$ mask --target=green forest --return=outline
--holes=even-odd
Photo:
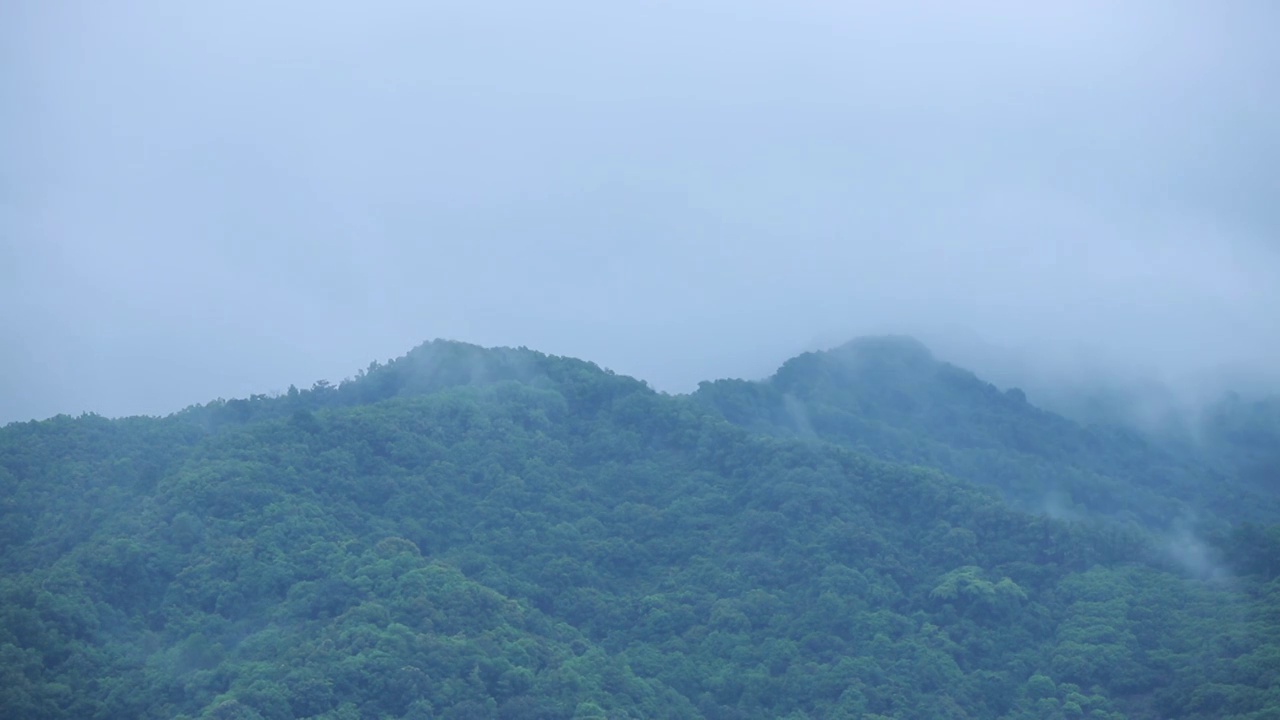
[[[792,358],[764,381],[707,381],[689,395],[666,394],[582,360],[435,340],[339,383],[198,405],[164,417],[62,416],[0,428],[0,715],[6,718],[278,720],[693,718],[710,720],[887,718],[1280,720],[1280,401],[1227,397],[1207,410],[1195,437],[1167,436],[1119,425],[1087,424],[1042,409],[1017,388],[999,389],[907,338],[876,337]]]

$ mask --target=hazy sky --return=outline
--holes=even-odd
[[[581,356],[676,392],[708,377],[765,375],[789,354],[868,332],[899,331],[1003,348],[1046,366],[1114,366],[1173,376],[1229,365],[1280,368],[1280,4],[1272,2],[759,2],[220,2],[7,0],[0,12],[0,423],[63,412],[166,413],[196,402],[339,379],[435,336]]]

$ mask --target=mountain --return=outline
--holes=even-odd
[[[1278,495],[1249,480],[1238,467],[1210,461],[1210,456],[1224,457],[1241,448],[1218,443],[1213,453],[1195,453],[1122,425],[1084,425],[1032,405],[1020,389],[1000,390],[966,370],[936,359],[925,346],[908,337],[875,337],[856,340],[830,351],[806,353],[787,362],[771,377],[761,382],[730,380],[702,383],[693,398],[737,425],[768,434],[815,438],[843,445],[888,460],[939,468],[956,476],[997,488],[1017,506],[1067,517],[1108,516],[1151,526],[1165,526],[1209,517],[1270,522],[1280,520]],[[1252,417],[1242,419],[1243,426],[1265,435],[1252,441],[1260,449],[1279,434],[1280,423],[1267,425]]]
[[[710,382],[692,396],[669,396],[580,360],[434,341],[343,383],[197,406],[164,418],[62,417],[0,428],[0,707],[16,718],[1265,718],[1280,708],[1280,531],[1226,512],[1171,536],[1157,523],[1199,497],[1190,476],[1152,483],[1140,464],[1165,457],[1139,439],[1078,427],[933,359],[924,347],[902,339],[873,339],[791,360],[768,382]],[[1054,518],[1003,499],[1034,499],[1034,477],[1058,464],[1067,468],[1056,488],[1094,482],[1117,512]],[[985,478],[979,462],[1009,475]]]

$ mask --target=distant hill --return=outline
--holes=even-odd
[[[1015,388],[1003,392],[968,371],[939,360],[921,343],[906,337],[871,337],[856,340],[829,351],[806,353],[786,362],[773,376],[761,382],[731,380],[703,383],[693,398],[737,425],[765,433],[815,438],[847,446],[887,460],[934,467],[980,484],[994,486],[1021,507],[1067,517],[1112,516],[1160,527],[1210,515],[1239,520],[1276,521],[1280,516],[1276,492],[1267,492],[1210,457],[1166,444],[1136,429],[1117,425],[1085,425],[1029,404],[1023,392]]]
[[[883,337],[794,358],[766,383],[710,382],[692,396],[668,396],[587,362],[533,352],[434,341],[342,383],[196,406],[163,418],[62,417],[0,428],[0,707],[12,718],[701,718],[719,720],[757,718],[1265,718],[1280,704],[1280,529],[1235,521],[1246,513],[1224,491],[1193,488],[1201,467],[1181,467],[1139,438],[1082,428],[941,362],[913,341]],[[1151,529],[1202,498],[1223,514],[1177,533]],[[1057,518],[1006,503],[997,489],[1034,506],[1049,487],[1071,499]]]

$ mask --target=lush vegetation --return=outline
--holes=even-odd
[[[435,342],[341,384],[199,406],[166,418],[68,418],[9,425],[0,434],[0,706],[14,718],[1280,718],[1280,542],[1266,481],[1238,479],[1223,452],[1179,454],[1124,431],[1084,428],[1034,408],[1017,392],[1001,393],[904,341],[875,341],[794,359],[766,383],[710,382],[692,397],[671,397],[583,362],[533,353]],[[1235,442],[1251,443],[1248,416],[1235,413]],[[1063,512],[1042,512],[1058,496]]]

